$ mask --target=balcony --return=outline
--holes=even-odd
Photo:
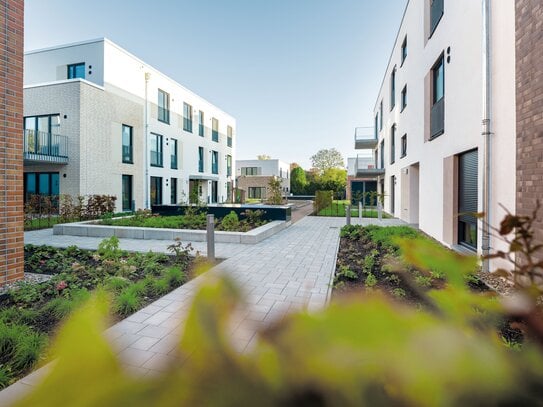
[[[28,165],[49,163],[54,164],[68,164],[68,137],[39,131],[28,129],[24,131],[24,143],[23,150],[24,164]]]
[[[363,178],[361,177],[370,178],[375,178],[385,174],[385,168],[376,168],[375,162],[372,158],[359,156],[356,159],[355,167],[355,171],[356,177]]]
[[[378,141],[376,136],[373,132],[373,127],[356,127],[355,130],[355,149],[374,149],[377,145]]]

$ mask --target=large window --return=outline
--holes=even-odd
[[[241,175],[253,176],[254,175],[259,175],[260,171],[259,172],[259,167],[242,167],[241,170]]]
[[[170,181],[170,202],[172,205],[176,205],[177,203],[177,178],[171,178]]]
[[[251,199],[265,199],[266,195],[266,188],[264,187],[249,187],[248,190],[248,198]]]
[[[380,132],[383,128],[383,101],[381,100],[380,105],[379,119],[380,121],[379,128]]]
[[[178,169],[178,141],[175,139],[171,139],[171,169]]]
[[[205,116],[203,111],[199,111],[198,117],[199,127],[199,136],[204,137],[205,133],[205,129],[204,120]]]
[[[162,177],[152,177],[154,176],[150,177],[150,197],[151,205],[162,205]]]
[[[476,250],[477,246],[477,222],[478,202],[478,150],[473,150],[458,156],[458,243]]]
[[[60,133],[60,115],[54,114],[52,115],[30,116],[24,118],[24,131],[25,135],[24,146],[24,151],[30,153],[59,156],[67,156],[66,146],[62,144],[58,136]]]
[[[374,130],[374,134],[376,140],[378,137],[378,113],[375,117]]]
[[[405,36],[404,40],[401,47],[401,62],[402,66],[407,57],[408,53],[408,47],[407,36]]]
[[[133,179],[132,175],[122,175],[122,211],[130,211],[134,210],[133,203],[132,204],[133,196]]]
[[[186,103],[183,103],[183,130],[188,132],[192,132],[192,117],[193,113],[192,110],[192,106]]]
[[[84,79],[85,77],[85,63],[78,63],[76,64],[71,64],[67,66],[67,79],[72,79],[79,78]]]
[[[130,126],[122,124],[122,162],[124,163],[133,164],[133,128]]]
[[[391,133],[390,156],[390,162],[392,165],[395,161],[395,149],[396,129],[396,125],[393,125],[391,128]]]
[[[212,141],[217,142],[219,142],[219,123],[218,119],[214,118],[212,118]]]
[[[432,36],[440,21],[444,13],[444,0],[430,0],[430,37]]]
[[[35,172],[28,172],[24,174],[24,188],[25,192],[24,197],[26,201],[33,195],[49,196],[53,198],[57,198],[60,192],[59,187],[60,180],[58,172],[45,173]]]
[[[403,111],[407,106],[407,85],[405,85],[401,93],[401,110],[403,113]]]
[[[432,104],[430,117],[431,123],[430,122],[431,135],[431,139],[444,133],[444,110],[445,82],[444,61],[444,57],[442,54],[433,67],[431,73],[432,84],[431,85],[431,98]]]
[[[384,153],[385,145],[384,140],[381,141],[380,150],[380,169],[384,169]]]
[[[151,133],[150,138],[150,152],[151,160],[150,165],[157,167],[163,167],[163,137],[157,134]]]
[[[405,157],[407,154],[407,134],[404,134],[401,139],[401,158]]]
[[[227,165],[227,177],[230,177],[232,174],[232,157],[231,155],[227,155],[226,157]]]
[[[166,92],[160,89],[158,91],[158,120],[167,124],[171,123],[170,122],[170,95]]]
[[[231,126],[227,126],[227,145],[228,147],[232,147],[233,139],[233,130]]]
[[[396,98],[395,100],[396,88],[396,68],[394,68],[391,74],[390,81],[390,110],[394,109]]]
[[[212,156],[211,154],[212,160],[211,165],[213,174],[218,174],[219,172],[218,164],[219,158],[219,153],[216,151],[212,151]]]
[[[218,201],[218,181],[212,181],[211,184],[211,203],[217,203]]]
[[[200,172],[204,172],[204,148],[202,147],[198,147],[198,154],[199,158],[198,165],[198,171]]]

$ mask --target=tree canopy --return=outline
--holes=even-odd
[[[320,150],[310,158],[312,163],[313,167],[317,168],[322,174],[326,169],[336,168],[343,168],[345,167],[343,158],[341,154],[336,148],[332,148],[330,149],[322,149]]]

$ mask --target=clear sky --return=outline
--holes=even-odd
[[[133,0],[92,0],[84,3],[65,0],[25,0],[25,49],[29,50],[95,38],[107,37],[235,117],[237,121],[237,159],[253,159],[258,154],[266,154],[290,162],[297,162],[307,168],[310,164],[309,157],[320,149],[335,147],[346,157],[356,155],[353,139],[355,126],[371,126],[373,108],[405,5],[407,0]]]

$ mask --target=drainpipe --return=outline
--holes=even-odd
[[[483,213],[484,211],[482,230],[482,253],[484,257],[490,253],[490,223],[491,215],[490,211],[491,191],[491,164],[492,120],[492,92],[491,51],[491,0],[482,0],[483,26],[483,88],[483,104],[482,135],[484,138],[484,146],[483,150],[484,158],[483,189]],[[489,260],[485,259],[483,262],[483,272],[489,272]]]
[[[145,196],[144,199],[145,205],[145,209],[150,209],[149,200],[149,172],[148,170],[149,166],[148,159],[149,161],[148,138],[148,130],[149,126],[148,111],[148,85],[151,75],[149,72],[145,72],[145,91],[144,122],[144,192]]]

